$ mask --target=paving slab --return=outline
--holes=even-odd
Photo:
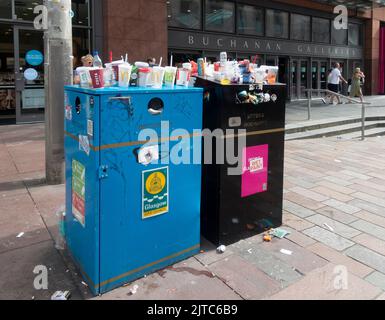
[[[385,274],[375,271],[365,278],[365,280],[377,287],[385,291]]]
[[[284,229],[291,232],[290,234],[286,236],[286,239],[291,240],[289,241],[293,242],[298,245],[305,248],[317,242],[313,239],[307,236],[301,232],[295,230],[289,227],[284,226]]]
[[[241,300],[242,298],[209,270],[203,266],[194,258],[189,259],[165,269],[160,272],[152,274],[144,278],[138,280],[125,287],[119,288],[94,299],[97,300],[197,300]],[[138,288],[136,295],[130,295],[130,290],[137,284]]]
[[[303,231],[304,234],[322,243],[326,244],[326,245],[339,251],[342,251],[354,245],[354,243],[353,242],[327,230],[317,226],[314,227]]]
[[[352,241],[357,242],[355,243],[360,244],[363,246],[380,254],[385,256],[385,241],[383,241],[373,236],[364,233],[352,239]]]
[[[361,278],[363,278],[367,276],[375,270],[345,255],[321,243],[316,243],[306,248],[311,251],[332,263],[336,265],[340,265],[345,266],[348,270],[350,272]]]
[[[279,283],[271,278],[241,257],[233,254],[221,261],[215,263],[209,266],[210,270],[243,298],[243,299],[250,300],[262,299],[271,295],[278,291],[282,288]]]
[[[360,245],[355,245],[344,252],[346,255],[372,268],[383,273],[385,273],[385,256],[379,254],[367,248]]]
[[[82,295],[74,282],[70,273],[66,272],[66,268],[60,255],[55,248],[52,241],[45,241],[45,242],[10,251],[0,254],[0,281],[1,285],[0,296],[0,300],[30,300],[34,298],[36,300],[50,300],[52,294],[58,290],[70,290],[72,300],[82,299]],[[36,290],[34,287],[34,280],[37,275],[33,272],[36,266],[46,266],[48,273],[48,290]]]
[[[309,198],[305,197],[300,194],[290,191],[284,195],[284,199],[296,203],[296,204],[304,207],[311,210],[316,210],[321,208],[325,206],[326,205],[321,202],[319,202]]]
[[[323,202],[323,203],[328,206],[336,209],[348,214],[353,214],[358,212],[362,210],[361,209],[351,205],[347,204],[343,202],[332,199],[328,200]]]
[[[346,283],[347,285],[346,289],[340,284],[339,279],[341,275],[339,267],[333,264],[329,264],[321,268],[315,270],[299,281],[289,287],[270,297],[269,300],[370,300],[376,298],[381,292],[381,290],[364,280],[350,273],[347,273]]]
[[[380,216],[385,217],[385,211],[383,207],[358,199],[355,199],[347,203],[350,205],[352,205],[368,212],[376,214]]]
[[[286,212],[284,212],[283,215],[283,224],[288,226],[296,230],[301,231],[309,228],[315,226],[312,223],[293,214]]]
[[[236,254],[240,256],[275,280],[279,282],[282,288],[286,287],[295,282],[299,280],[302,276],[302,274],[295,270],[296,269],[277,257],[274,253],[269,250],[263,248],[257,244],[244,247],[244,245],[236,251],[237,247],[232,247]]]
[[[308,209],[293,202],[286,200],[284,200],[283,205],[284,210],[293,214],[299,217],[304,218],[308,217],[317,213],[312,210]]]
[[[287,239],[280,239],[274,238],[272,242],[268,243],[264,243],[260,245],[265,250],[271,252],[279,259],[283,261],[294,268],[302,274],[306,274],[315,269],[323,266],[327,264],[326,260],[316,255],[310,251],[292,242]],[[292,254],[288,255],[281,253],[282,249],[292,252]]]
[[[345,224],[349,224],[359,219],[356,215],[356,214],[353,215],[342,212],[334,208],[328,207],[327,206],[317,210],[317,214],[318,212],[324,216],[337,221]]]
[[[385,218],[369,212],[365,211],[361,211],[355,214],[354,215],[354,216],[360,219],[370,222],[379,226],[385,228]]]
[[[376,237],[382,240],[385,240],[385,228],[379,226],[364,220],[358,220],[349,225],[361,231]]]
[[[316,225],[317,225],[322,228],[327,229],[343,237],[349,239],[361,234],[361,232],[356,229],[353,228],[348,226],[347,225],[336,221],[320,214],[318,214],[307,218],[307,220]],[[332,228],[333,230],[328,229],[328,226]]]

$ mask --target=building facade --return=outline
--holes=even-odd
[[[372,9],[372,2],[368,0],[345,2],[349,5],[347,29],[338,30],[333,26],[337,15],[332,12],[339,1],[327,0],[281,0],[273,1],[251,0],[164,0],[132,0],[128,2],[116,0],[109,0],[104,2],[105,49],[129,53],[133,60],[144,59],[149,56],[161,57],[173,55],[173,59],[176,63],[205,56],[209,60],[217,59],[221,51],[227,51],[229,57],[237,59],[257,57],[257,63],[280,66],[279,80],[288,84],[289,95],[292,100],[304,98],[306,88],[325,88],[327,72],[333,62],[341,62],[345,78],[350,78],[355,67],[361,67],[368,76],[365,86],[365,94],[382,94],[385,90],[383,75],[385,71],[383,40],[379,38],[384,27],[385,17],[385,9],[380,7]]]

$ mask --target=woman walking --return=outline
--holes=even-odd
[[[359,97],[361,101],[362,103],[363,101],[363,95],[361,87],[361,80],[366,78],[365,77],[364,73],[359,69],[361,68],[356,68],[354,74],[352,78],[352,82],[351,86],[350,97],[354,98],[355,97]]]

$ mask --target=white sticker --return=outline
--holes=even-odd
[[[160,160],[159,159],[159,145],[155,145],[153,146],[145,147],[139,150],[138,157],[138,161],[140,164],[147,165],[154,161]]]
[[[85,136],[79,135],[79,148],[80,150],[85,152],[88,156],[90,153],[90,145],[89,141],[88,136]]]
[[[241,117],[231,117],[233,118],[229,118],[229,127],[240,127],[242,125],[242,121]]]
[[[65,109],[65,116],[68,121],[72,121],[72,107],[70,106],[66,106]]]
[[[38,73],[35,69],[31,68],[29,68],[24,71],[24,78],[29,81],[33,81],[37,79],[38,77]]]
[[[87,134],[92,137],[93,137],[94,128],[93,124],[94,126],[94,122],[92,120],[88,120],[87,123]]]

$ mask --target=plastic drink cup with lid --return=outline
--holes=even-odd
[[[175,83],[176,75],[177,71],[177,67],[168,66],[164,68],[166,69],[165,70],[164,81],[166,87],[174,87]]]
[[[147,67],[145,68],[139,68],[139,79],[138,84],[139,82],[139,87],[146,87],[150,86],[151,82],[151,69]]]
[[[164,68],[160,66],[154,66],[152,69],[151,78],[152,76],[152,81],[151,81],[154,88],[162,88],[163,84],[164,77],[165,73],[165,68]]]
[[[92,84],[93,88],[104,88],[104,69],[100,68],[90,68],[89,71],[90,77],[91,75]]]
[[[128,88],[130,84],[130,81],[132,66],[127,63],[123,64],[120,64],[119,67],[119,87]]]

